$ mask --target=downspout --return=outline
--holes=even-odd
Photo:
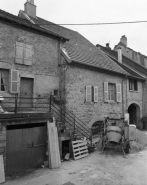
[[[122,117],[124,118],[126,110],[125,112],[125,100],[124,95],[125,97],[124,90],[124,84],[125,86],[124,82],[126,79],[126,83],[127,81],[126,77],[127,79],[127,74],[125,79],[124,77],[122,80]],[[128,98],[127,93],[128,92],[127,87],[127,83],[126,84],[126,108],[128,105],[128,100],[127,102]]]
[[[58,50],[59,64],[58,63],[59,69],[59,90],[60,104],[60,122],[62,122],[62,108],[61,104],[62,94],[62,72],[61,57],[61,52],[60,51],[62,39],[60,39],[58,46]]]

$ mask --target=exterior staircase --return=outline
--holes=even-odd
[[[50,107],[51,115],[55,117],[57,121],[57,127],[60,129],[65,129],[68,134],[69,132],[69,134],[73,139],[78,138],[85,137],[85,139],[89,142],[87,143],[91,143],[91,130],[78,118],[69,110],[66,108],[64,104],[60,105],[59,103],[55,102],[53,97],[51,97],[50,100]]]

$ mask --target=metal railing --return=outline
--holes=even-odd
[[[3,97],[4,99],[1,104],[1,105],[4,110],[4,111],[9,112],[13,112],[15,113],[27,111],[40,111],[49,112],[50,108],[50,98],[48,97],[40,97],[36,96],[32,97],[34,98],[28,97],[21,96],[23,97],[16,95],[14,95],[10,97],[6,96],[8,97],[5,96]]]
[[[87,139],[88,137],[91,141],[92,136],[91,138],[91,130],[77,117],[68,109],[64,106],[63,107],[59,104],[61,103],[57,104],[54,100],[54,99],[51,94],[50,102],[51,108],[51,109],[54,113],[60,117],[60,121],[66,124],[67,126],[67,124],[72,127],[74,134],[77,132],[86,137]]]

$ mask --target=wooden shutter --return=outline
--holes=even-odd
[[[16,54],[15,59],[16,57],[15,61],[16,63],[23,64],[23,60],[24,50],[24,44],[19,42],[16,42],[15,48]]]
[[[31,45],[25,44],[24,49],[24,64],[27,65],[32,65],[32,61],[33,51],[33,47]]]
[[[108,82],[104,82],[104,101],[107,102],[109,101],[108,96]]]
[[[91,102],[92,100],[92,87],[90,86],[86,86],[86,102]]]
[[[19,71],[17,70],[11,70],[11,93],[18,93],[18,89],[19,75]]]
[[[94,102],[98,102],[98,87],[95,86],[94,89]]]
[[[121,84],[116,84],[116,90],[117,98],[117,102],[121,102],[122,101],[122,97],[121,93],[122,95],[121,90]]]

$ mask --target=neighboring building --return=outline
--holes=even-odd
[[[119,49],[116,51],[110,49],[112,48],[108,47],[108,44],[104,47],[98,44],[97,43],[97,47],[107,54],[109,57],[115,61],[124,69],[129,73],[132,75],[130,76],[128,76],[127,101],[127,111],[130,115],[130,124],[134,124],[137,125],[138,128],[142,128],[141,121],[140,121],[147,113],[147,102],[146,91],[147,93],[146,81],[147,69],[135,62],[129,58],[121,54],[123,53],[121,48],[117,48]]]
[[[147,56],[144,55],[139,52],[137,52],[132,49],[128,47],[127,41],[127,37],[124,35],[123,35],[120,40],[120,41],[116,46],[115,44],[114,50],[117,51],[117,50],[120,46],[122,50],[122,54],[130,59],[143,66],[146,68],[147,68]]]

